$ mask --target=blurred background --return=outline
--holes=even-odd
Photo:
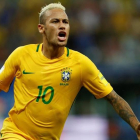
[[[113,87],[116,92],[128,102],[139,119],[140,121],[140,47],[140,0],[66,0],[59,0],[65,7],[70,20],[71,31],[67,47],[78,51],[88,56],[96,65]],[[82,88],[77,97],[74,103],[64,129],[61,140],[103,140],[137,140],[135,133],[130,126],[119,117],[110,104],[103,99],[96,100],[93,95],[88,92],[85,88]],[[55,0],[4,0],[0,0],[0,68],[2,66],[9,55],[13,50],[19,46],[36,43],[41,43],[42,39],[37,29],[39,12],[43,6],[52,2],[59,2]],[[13,105],[14,100],[13,97],[13,84],[8,93],[0,93],[0,128],[4,118],[8,116],[8,112]]]

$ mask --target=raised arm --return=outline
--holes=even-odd
[[[111,105],[112,105],[115,110],[123,120],[124,120],[135,130],[137,134],[138,140],[140,140],[140,124],[137,118],[131,108],[128,103],[113,90],[112,92],[105,97],[104,98],[108,101],[109,101]]]

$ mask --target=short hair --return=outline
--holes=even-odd
[[[62,3],[59,2],[57,3],[52,3],[43,7],[42,8],[39,14],[39,23],[41,24],[45,24],[45,20],[44,16],[46,11],[49,10],[56,8],[59,8],[63,10],[64,11],[65,11],[65,7],[60,4]]]

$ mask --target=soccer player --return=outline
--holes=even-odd
[[[39,17],[40,22],[38,26],[38,30],[42,35],[44,41],[40,44],[32,44],[18,47],[8,58],[3,66],[0,71],[0,89],[6,92],[9,90],[9,86],[15,77],[14,88],[14,96],[15,102],[13,107],[9,113],[9,117],[4,120],[3,127],[1,131],[1,137],[0,139],[5,140],[59,140],[63,127],[68,115],[73,102],[78,93],[82,86],[86,88],[98,99],[103,98],[110,102],[116,111],[135,131],[139,140],[140,140],[140,125],[138,120],[130,107],[127,102],[123,99],[114,91],[112,87],[107,81],[91,60],[82,54],[76,51],[67,48],[66,46],[69,34],[69,29],[70,29],[68,16],[65,12],[65,8],[59,3],[53,3],[44,7],[41,11]]]

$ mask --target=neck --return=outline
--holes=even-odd
[[[59,57],[63,55],[64,53],[64,47],[51,46],[43,42],[42,49],[42,51],[43,55],[50,59],[54,59]]]

